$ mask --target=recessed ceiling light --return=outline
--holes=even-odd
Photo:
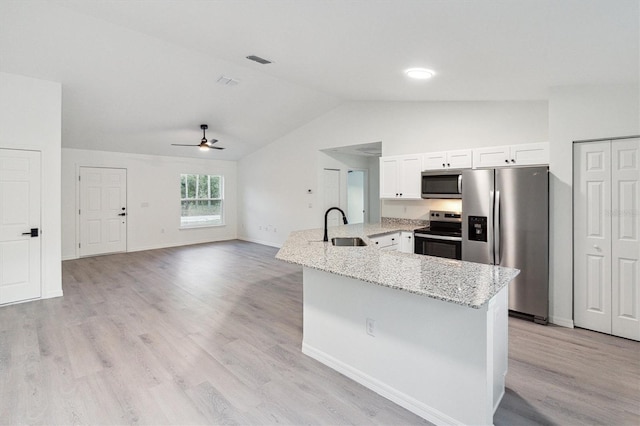
[[[432,70],[427,69],[423,68],[412,68],[405,71],[406,75],[411,78],[416,79],[427,79],[432,78],[435,74],[436,73]]]

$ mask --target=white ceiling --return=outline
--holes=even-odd
[[[84,0],[16,1],[0,0],[0,70],[63,82],[63,147],[237,160],[346,101],[512,100],[547,100],[549,87],[582,84],[638,83],[640,58],[640,0],[290,0],[146,1]],[[201,122],[210,125],[206,136],[219,139],[225,151],[200,152],[197,148],[170,147],[170,143],[199,143]],[[431,81],[408,81],[402,71],[418,65],[434,69],[437,74]],[[262,66],[244,58],[251,53],[274,61]],[[236,86],[221,86],[215,81],[223,75],[240,81]]]

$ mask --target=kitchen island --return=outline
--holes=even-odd
[[[508,283],[520,272],[514,269],[379,249],[370,244],[369,236],[414,229],[405,225],[364,225],[360,224],[329,228],[329,237],[360,237],[369,245],[362,247],[339,247],[322,241],[323,229],[293,232],[278,253],[276,258],[303,266],[303,352],[426,419],[437,424],[492,424],[494,412],[504,393],[504,382],[507,366],[507,351]]]

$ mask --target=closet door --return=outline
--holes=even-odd
[[[576,326],[611,334],[611,192],[610,141],[605,142],[574,144],[574,321]]]
[[[640,200],[640,139],[613,141],[611,145],[612,195],[611,213],[612,231],[612,259],[611,263],[612,273],[612,334],[636,340],[640,340]]]

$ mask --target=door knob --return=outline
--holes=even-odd
[[[600,251],[601,249],[598,245],[594,244],[594,246],[593,246],[596,250]]]
[[[28,235],[32,237],[38,237],[39,235],[39,229],[37,228],[31,228],[29,232],[22,233],[22,235]]]

